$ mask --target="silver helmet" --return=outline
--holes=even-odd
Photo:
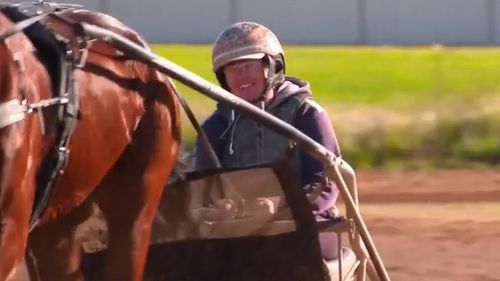
[[[226,88],[225,78],[222,73],[222,67],[234,61],[246,59],[266,59],[270,69],[268,80],[268,88],[274,87],[277,83],[281,83],[284,78],[285,67],[284,52],[282,46],[277,37],[270,29],[259,23],[245,21],[236,23],[228,27],[218,35],[214,43],[212,51],[212,67],[221,85]]]

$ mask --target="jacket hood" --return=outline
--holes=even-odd
[[[297,78],[291,77],[287,77],[278,89],[275,95],[275,97],[268,106],[269,109],[275,108],[288,99],[293,96],[298,95],[305,95],[306,98],[312,96],[310,89],[309,83],[303,80]]]
[[[271,102],[267,107],[269,109],[275,108],[288,99],[293,96],[298,95],[305,95],[307,98],[312,96],[309,83],[306,81],[298,78],[290,77],[286,77],[284,82],[279,86],[274,98]],[[235,114],[233,110],[226,105],[219,103],[218,102],[217,107],[218,114],[221,114],[227,120],[234,119]]]
[[[311,96],[311,93],[309,85],[306,81],[288,76],[283,83],[278,88],[271,103],[266,107],[266,111],[270,111],[279,106],[291,98],[296,96],[301,95],[301,98],[307,98]],[[233,143],[235,130],[235,125],[242,116],[226,105],[219,103],[215,113],[225,125],[225,128],[219,137],[219,138],[229,140],[229,153],[233,155],[234,151]]]

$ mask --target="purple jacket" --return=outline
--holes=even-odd
[[[307,82],[295,78],[287,77],[286,80],[278,90],[274,99],[267,107],[279,106],[282,102],[291,97],[298,94],[307,96],[302,105],[298,108],[292,125],[303,133],[310,137],[334,153],[335,155],[340,156],[340,150],[335,133],[332,126],[327,112],[319,105],[311,99],[311,91]],[[201,125],[204,130],[219,159],[221,159],[225,149],[229,149],[229,145],[230,139],[221,136],[226,135],[230,122],[230,118],[223,107],[219,106],[215,112]],[[321,182],[323,170],[322,163],[311,157],[300,149],[299,156],[300,178],[307,192],[311,192],[315,189],[310,187],[316,183]],[[312,205],[315,215],[326,216],[329,214],[325,211],[334,207],[339,192],[331,182],[327,187]],[[213,167],[213,164],[204,149],[199,137],[196,142],[194,168],[201,169]]]

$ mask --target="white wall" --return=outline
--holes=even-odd
[[[157,0],[137,1],[109,0],[111,13],[120,18],[130,26],[142,32],[149,41],[168,41],[191,42],[203,42],[212,41],[216,36],[219,30],[229,22],[227,0]],[[124,2],[131,2],[125,5]],[[213,8],[218,6],[218,10]]]
[[[408,44],[424,42],[446,42],[454,44],[477,44],[488,40],[487,0],[377,0],[368,2],[367,13],[367,32],[369,36],[366,41],[377,43],[383,43],[387,42]]]
[[[359,43],[376,44],[425,44],[434,43],[457,44],[487,44],[500,43],[500,0],[250,0],[85,0],[57,0],[62,2],[83,3],[87,8],[104,11],[118,18],[135,29],[151,42],[211,43],[222,29],[233,22],[241,20],[253,20],[269,26],[280,38],[283,42],[294,43],[330,43],[353,44]]]
[[[286,0],[280,1],[258,0],[238,0],[236,20],[253,20],[264,24],[273,30],[280,38],[283,41],[298,43],[349,43],[358,40],[358,23],[355,16],[356,12],[356,1],[348,0]]]

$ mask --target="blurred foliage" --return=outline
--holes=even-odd
[[[450,168],[492,165],[500,165],[500,110],[493,114],[488,114],[465,118],[454,116],[440,116],[430,124],[423,124],[416,121],[409,124],[397,126],[378,126],[352,136],[346,135],[342,140],[343,156],[349,162],[357,167],[369,168],[374,167],[392,167],[425,168],[446,167]]]

